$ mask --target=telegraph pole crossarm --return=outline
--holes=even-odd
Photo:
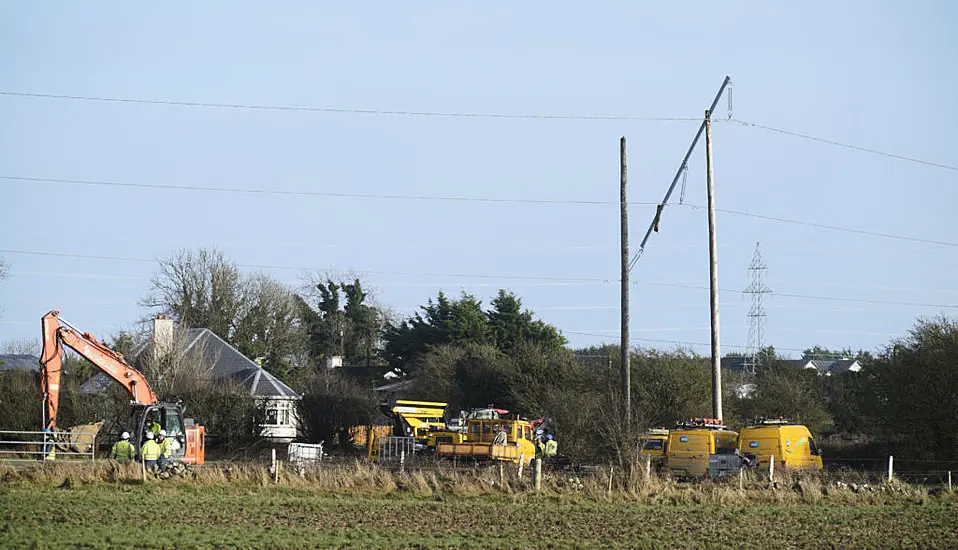
[[[663,211],[669,200],[686,167],[689,160],[698,142],[705,130],[706,123],[703,121],[696,134],[666,193],[664,198],[657,208],[657,214],[651,223],[640,244],[638,250],[631,260],[629,267],[630,271],[644,252],[646,244],[657,224],[662,211]],[[715,97],[709,109],[709,113],[714,110],[730,83],[730,77],[726,76]]]

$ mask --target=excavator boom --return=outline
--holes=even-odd
[[[125,362],[123,356],[100,343],[90,333],[83,333],[59,317],[59,310],[53,310],[42,318],[43,349],[40,361],[41,385],[45,400],[46,428],[55,429],[58,411],[60,383],[63,360],[63,346],[71,348],[124,387],[135,404],[152,405],[159,402],[144,375]]]

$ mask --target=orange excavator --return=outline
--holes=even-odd
[[[102,344],[90,333],[83,333],[61,318],[57,309],[42,317],[43,349],[40,361],[41,386],[44,396],[45,427],[56,434],[63,349],[64,345],[73,350],[124,387],[131,399],[132,411],[128,424],[133,442],[138,450],[145,440],[146,431],[155,430],[157,425],[176,441],[171,459],[199,465],[204,463],[205,453],[205,427],[193,424],[192,419],[185,418],[183,406],[178,403],[160,403],[143,374],[128,364],[121,355]]]

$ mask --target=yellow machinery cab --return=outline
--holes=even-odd
[[[464,442],[438,442],[436,446],[437,456],[441,458],[455,458],[465,460],[488,461],[505,461],[517,463],[521,460],[526,466],[535,458],[534,431],[532,423],[526,420],[517,418],[469,418],[466,422],[466,430]]]
[[[763,418],[742,429],[739,438],[739,450],[747,456],[754,457],[757,465],[767,467],[770,459],[774,456],[775,466],[796,469],[816,469],[820,471],[823,467],[821,453],[814,439],[806,426],[779,418]]]
[[[703,477],[709,474],[710,459],[715,455],[735,455],[738,444],[738,434],[728,429],[721,420],[708,418],[697,418],[679,422],[674,429],[669,432],[666,450],[666,459],[668,471],[673,475],[683,477]]]
[[[404,400],[397,400],[393,405],[385,404],[380,405],[381,412],[394,419],[394,430],[393,435],[403,437],[413,437],[418,445],[425,446],[431,431],[446,429],[444,416],[447,403],[439,402]]]
[[[644,434],[640,437],[641,453],[652,457],[653,459],[665,457],[669,434],[669,430],[663,426],[656,428],[651,428]]]

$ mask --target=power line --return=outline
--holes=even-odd
[[[710,347],[710,343],[663,339],[641,338],[633,338],[633,339],[646,342],[661,343],[680,345],[706,347]],[[612,338],[612,335],[593,332],[562,330],[562,334],[571,334],[589,336],[604,338]],[[726,347],[740,349],[746,349],[748,346],[738,345],[722,344]],[[775,347],[776,350],[795,351],[805,351],[794,348],[785,348]],[[608,332],[617,332],[617,330]]]
[[[95,186],[104,186],[172,190],[251,194],[258,195],[301,196],[366,199],[472,202],[500,203],[539,204],[607,205],[619,204],[615,201],[547,199],[496,198],[480,197],[423,195],[379,194],[338,192],[260,189],[215,187],[190,185],[186,186],[93,180],[88,180],[0,175],[0,180]],[[655,205],[650,202],[634,202],[629,205]]]
[[[829,230],[900,240],[920,243],[954,247],[958,247],[958,242],[943,241],[878,232],[806,221],[790,219],[766,215],[718,208],[717,211],[722,213],[766,220]],[[681,205],[696,208],[702,208],[701,206],[695,205]]]
[[[77,185],[156,189],[166,190],[234,193],[260,195],[295,196],[389,200],[413,200],[428,201],[537,204],[596,205],[618,205],[618,201],[550,199],[534,199],[452,196],[350,193],[342,192],[296,191],[261,189],[213,187],[206,186],[154,184],[92,180],[22,176],[0,175],[0,180]],[[956,242],[942,241],[852,228],[727,209],[716,209],[716,211],[727,214],[835,231],[935,245],[954,247],[958,247]],[[659,204],[652,202],[629,202],[630,206],[653,206]],[[674,205],[694,209],[705,208],[700,205],[687,203]]]
[[[166,106],[212,108],[280,112],[300,112],[346,114],[456,118],[489,119],[566,120],[591,121],[635,121],[658,122],[702,122],[700,117],[633,116],[629,115],[565,115],[456,112],[313,107],[307,106],[250,104],[142,99],[99,96],[21,92],[0,89],[1,96],[42,99],[56,99],[78,101]],[[747,127],[751,127],[862,152],[953,171],[958,171],[958,166],[943,164],[823,138],[734,118],[726,120]]]
[[[404,116],[455,118],[490,119],[572,120],[587,121],[645,121],[652,122],[699,121],[699,118],[650,116],[610,115],[565,115],[519,114],[398,110],[343,108],[317,107],[290,105],[249,104],[143,99],[97,96],[0,91],[0,95],[16,97],[131,104],[162,106],[191,107],[282,112],[299,112],[345,114]]]
[[[832,145],[857,151],[900,160],[958,172],[958,166],[948,165],[878,150],[822,138],[796,132],[732,118],[730,121],[741,125],[745,127],[752,127],[762,129],[768,131],[826,144]]]
[[[678,340],[643,338],[633,338],[633,339],[647,342],[671,344],[687,346],[710,347],[710,343]],[[562,334],[571,334],[598,337],[601,338],[613,338],[613,335],[596,332],[574,331],[562,330]],[[777,351],[790,351],[804,353],[806,349],[771,346]],[[747,346],[741,345],[732,345],[723,343],[723,347],[747,350]],[[618,332],[618,329],[606,331],[610,333],[614,332]],[[600,355],[594,357],[608,357]]]
[[[532,281],[548,281],[559,283],[609,284],[618,281],[610,278],[587,278],[540,276],[484,274],[463,274],[368,270],[350,270],[354,273],[374,275],[394,275],[420,277],[441,277]],[[862,299],[776,292],[773,296],[803,299],[861,303],[865,304],[958,309],[958,305],[948,304],[938,304]],[[68,258],[147,263],[153,263],[157,261],[153,258],[91,255],[71,253],[2,249],[0,253]],[[305,266],[294,266],[263,264],[238,264],[237,267],[251,269],[266,269],[308,271],[322,271],[320,268]],[[657,281],[632,281],[632,284],[640,284],[697,290],[708,290],[708,286],[703,286]],[[718,291],[740,294],[740,290],[721,288]],[[458,283],[447,283],[451,285]]]
[[[611,279],[514,275],[464,274],[391,271],[367,270],[350,270],[358,274],[387,275],[400,275],[422,277],[439,277],[522,280],[588,283],[605,284],[611,283]],[[153,263],[157,261],[153,258],[135,257],[88,255],[84,254],[4,249],[0,253],[86,259],[148,263]],[[267,269],[309,271],[321,271],[321,268],[305,266],[294,266],[263,264],[248,264],[236,263],[236,267],[252,269]]]
[[[948,309],[958,309],[958,305],[952,304],[936,304],[912,302],[905,302],[878,300],[837,297],[835,296],[825,296],[791,293],[776,292],[772,294],[775,297],[785,297],[801,299],[832,301],[850,302],[877,305],[885,305],[919,307],[928,307]],[[645,284],[659,286],[707,291],[710,287],[683,284],[652,281],[633,281],[633,284]],[[741,291],[733,289],[719,288],[720,292],[734,293],[739,294]]]

